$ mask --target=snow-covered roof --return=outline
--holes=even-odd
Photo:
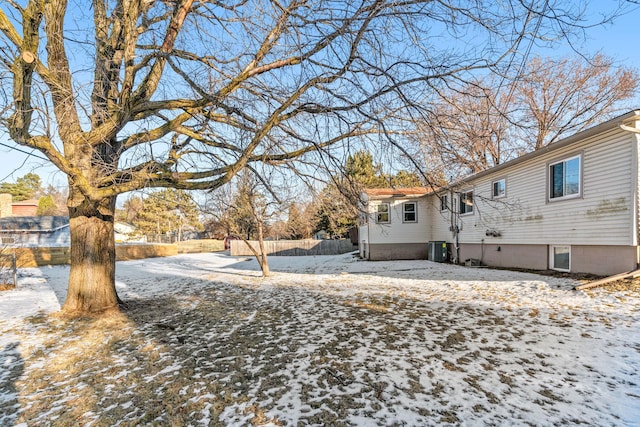
[[[29,232],[33,233],[38,232],[52,232],[65,227],[69,226],[69,218],[65,216],[20,216],[16,217],[12,217],[0,218],[0,231],[5,233],[10,232]]]

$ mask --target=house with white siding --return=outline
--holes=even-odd
[[[387,259],[426,259],[431,252],[444,245],[449,260],[458,263],[475,263],[489,266],[590,273],[608,275],[636,269],[639,263],[640,195],[639,163],[640,139],[640,110],[635,110],[538,150],[469,177],[442,189],[368,189],[364,196],[365,205],[359,232],[361,257],[372,260]]]
[[[360,257],[371,260],[410,259],[427,259],[427,242],[431,240],[430,230],[427,226],[427,216],[431,199],[426,197],[430,193],[429,189],[421,187],[394,189],[390,188],[370,189],[365,191],[362,198],[368,208],[360,211],[368,213],[361,216],[358,235],[360,240],[359,245]]]

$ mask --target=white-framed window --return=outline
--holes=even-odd
[[[494,199],[501,198],[506,196],[506,178],[501,178],[503,179],[499,179],[492,182],[492,198]]]
[[[571,247],[567,245],[553,245],[549,247],[549,265],[551,269],[565,272],[569,272],[571,269]]]
[[[376,210],[376,223],[389,223],[390,221],[390,214],[389,203],[381,203],[377,205]]]
[[[418,222],[417,221],[417,203],[415,202],[407,202],[403,203],[403,222],[412,223]]]
[[[559,200],[578,197],[581,197],[581,156],[578,155],[549,164],[548,168],[549,186],[549,200]]]
[[[440,196],[440,210],[443,211],[447,211],[449,207],[448,196],[447,194]]]
[[[468,214],[472,214],[474,209],[473,196],[473,191],[472,190],[459,193],[459,213],[462,215]]]

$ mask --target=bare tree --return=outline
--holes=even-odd
[[[528,151],[541,148],[556,141],[562,137],[582,130],[620,112],[624,101],[633,97],[638,87],[638,71],[630,67],[614,68],[614,60],[599,53],[587,64],[582,57],[556,59],[535,57],[527,65],[522,79],[514,83],[514,103],[520,111],[518,115],[518,128],[522,134],[521,138],[525,143]]]
[[[422,141],[428,156],[446,169],[445,175],[453,176],[479,172],[497,165],[510,154],[509,123],[503,110],[500,97],[493,78],[466,84],[461,88],[447,91],[439,102],[435,103],[433,118],[428,122],[418,122],[416,128],[418,139]]]
[[[273,206],[281,204],[276,200],[268,199],[266,193],[272,194],[272,188],[262,180],[255,176],[252,171],[244,171],[237,176],[235,188],[227,187],[210,193],[201,209],[228,232],[240,238],[254,255],[261,269],[263,277],[268,277],[270,273],[267,254],[264,245],[266,221],[278,212]],[[259,243],[257,248],[250,243],[253,238]]]
[[[220,188],[241,170],[251,164],[279,166],[307,157],[321,151],[325,156],[342,143],[400,126],[396,118],[419,112],[427,95],[450,83],[471,78],[478,70],[491,70],[518,49],[523,38],[569,34],[581,24],[580,4],[549,0],[495,2],[491,0],[435,2],[429,0],[301,1],[214,2],[201,0],[95,0],[88,2],[61,0],[7,0],[0,5],[0,94],[3,98],[0,121],[16,144],[37,149],[68,177],[71,239],[71,264],[68,293],[63,309],[66,313],[86,313],[117,309],[119,301],[115,288],[115,247],[112,228],[117,195],[149,187],[170,187],[187,190]]]
[[[445,170],[448,177],[459,177],[488,169],[520,155],[543,147],[560,139],[619,113],[625,101],[633,96],[638,86],[638,72],[630,67],[615,68],[611,59],[599,54],[588,63],[581,57],[556,59],[535,57],[520,70],[510,83],[506,76],[490,76],[450,88],[443,93],[441,99],[433,104],[433,115],[428,122],[419,120],[416,126],[416,139],[422,142],[425,156]]]

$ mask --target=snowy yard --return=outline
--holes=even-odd
[[[57,311],[65,295],[67,267],[21,270],[17,290],[0,292],[0,425],[90,425],[94,426],[175,425],[414,425],[573,425],[640,426],[640,295],[634,290],[574,292],[575,281],[515,272],[451,266],[423,261],[364,262],[350,255],[321,257],[270,257],[273,276],[262,280],[255,260],[231,258],[223,254],[195,254],[117,263],[118,294],[130,305],[125,315],[99,320],[80,319],[69,323],[44,314]]]

